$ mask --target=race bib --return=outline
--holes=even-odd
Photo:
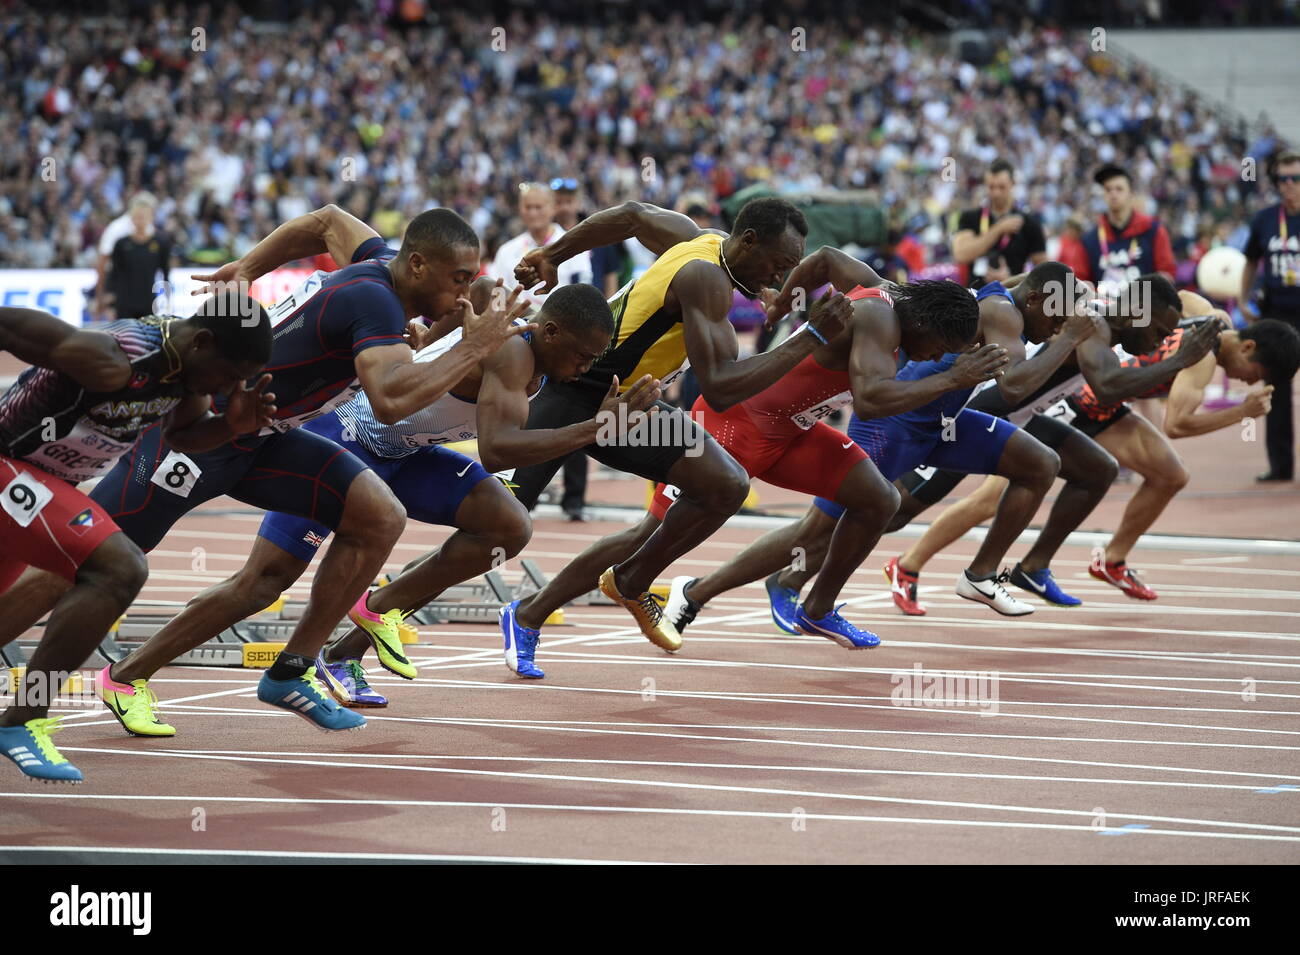
[[[413,449],[471,440],[477,437],[477,431],[457,428],[438,433],[416,433],[402,434],[399,438],[405,447]]]
[[[151,478],[151,482],[180,497],[187,498],[203,473],[194,461],[184,454],[173,450],[164,459]]]
[[[837,410],[848,405],[852,402],[852,396],[850,391],[846,390],[801,412],[791,415],[791,421],[804,430],[810,429],[819,421],[831,415]]]
[[[1077,416],[1075,412],[1067,400],[1062,399],[1044,410],[1042,413],[1047,416],[1058,420],[1065,424],[1071,424]]]
[[[335,409],[339,406],[353,399],[362,389],[360,382],[355,380],[331,399],[311,411],[277,420],[270,425],[261,429],[257,434],[264,436],[278,433],[283,434]]]
[[[53,492],[45,485],[26,472],[20,472],[13,480],[0,491],[0,506],[21,527],[28,527],[53,497]]]
[[[120,456],[132,447],[133,441],[125,442],[101,432],[90,420],[83,418],[64,436],[47,442],[24,455],[24,459],[36,465],[41,469],[73,484],[77,484],[106,473],[116,462]]]
[[[685,360],[677,369],[660,379],[661,390],[666,390],[669,385],[683,374],[690,366],[689,360]],[[625,391],[624,384],[630,385],[632,382],[624,383],[620,382],[620,392]]]
[[[318,270],[308,276],[306,280],[291,293],[265,310],[273,326],[296,311],[321,290],[322,282],[328,273]]]

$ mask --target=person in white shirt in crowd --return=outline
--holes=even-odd
[[[526,253],[556,240],[567,231],[555,221],[555,195],[547,184],[535,182],[526,182],[519,185],[519,214],[526,231],[506,242],[499,248],[487,272],[489,279],[502,279],[508,291],[518,283],[514,276],[514,269]],[[584,252],[563,263],[559,271],[558,284],[591,283],[592,275],[589,255]],[[545,301],[545,295],[533,295],[538,304]]]

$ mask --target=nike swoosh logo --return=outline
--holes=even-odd
[[[457,477],[463,477],[467,472],[473,465],[472,461],[471,463],[466,466],[463,470],[457,473]]]
[[[844,449],[848,449],[852,447],[855,442],[851,441],[841,446],[843,450]]]
[[[1046,594],[1046,585],[1040,585],[1026,574],[1022,574],[1023,578],[1030,584],[1032,588],[1041,594]]]
[[[997,419],[994,419],[986,430],[987,432],[991,433],[994,429],[997,423]]]

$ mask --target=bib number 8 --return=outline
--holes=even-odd
[[[172,451],[162,462],[151,478],[151,482],[180,497],[188,497],[201,476],[202,472],[192,459],[177,451]]]

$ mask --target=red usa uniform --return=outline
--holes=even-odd
[[[833,499],[846,475],[868,455],[848,437],[822,420],[852,402],[849,371],[828,369],[809,355],[771,387],[723,413],[715,412],[701,396],[692,406],[692,415],[753,478],[809,495]],[[651,513],[661,520],[679,491],[671,485],[659,484],[651,504]],[[892,298],[883,290],[858,286],[845,296],[853,301],[876,296],[892,306]]]

